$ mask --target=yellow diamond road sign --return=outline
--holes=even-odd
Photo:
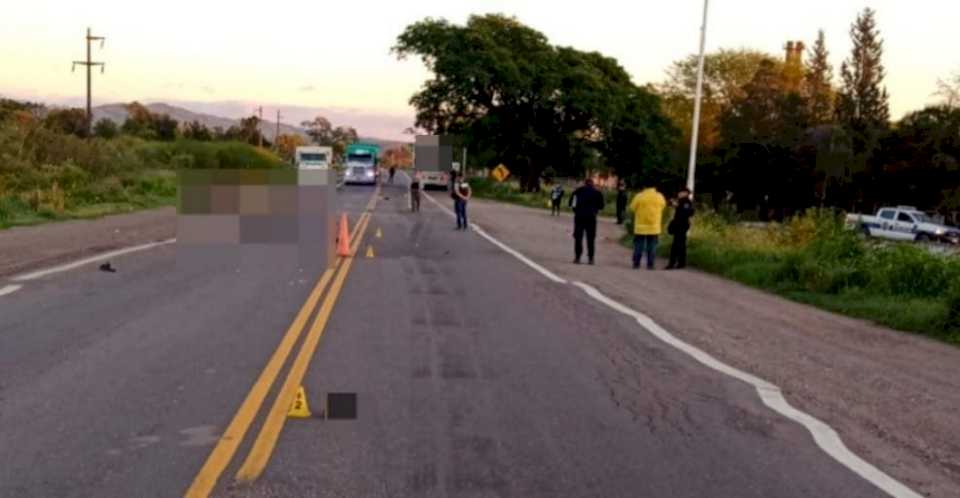
[[[491,174],[497,182],[503,182],[510,174],[510,172],[505,165],[501,164],[494,168]]]

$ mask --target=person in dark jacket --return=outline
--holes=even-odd
[[[553,188],[550,193],[551,207],[551,214],[555,216],[559,216],[561,211],[561,206],[563,197],[565,193],[561,184],[556,184]]]
[[[669,263],[666,269],[680,269],[686,267],[687,237],[687,233],[690,227],[690,218],[694,216],[694,206],[690,196],[690,189],[684,188],[679,191],[678,196],[673,202],[675,209],[674,217],[668,226],[668,231],[673,237],[670,254]]]
[[[593,180],[588,178],[581,187],[577,188],[571,195],[568,203],[574,212],[575,265],[580,263],[583,250],[583,239],[586,235],[588,259],[589,264],[594,264],[595,250],[595,241],[597,226],[597,215],[604,207],[604,196],[594,187]]]
[[[625,183],[621,180],[618,184],[618,188],[616,202],[616,210],[617,224],[623,224],[625,217],[626,208],[628,203],[628,195]]]

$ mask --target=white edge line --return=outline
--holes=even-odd
[[[17,291],[23,287],[20,285],[7,285],[0,288],[0,296],[3,296],[11,294]]]
[[[38,279],[53,274],[71,270],[88,264],[131,253],[151,249],[160,246],[174,243],[177,239],[168,239],[166,240],[144,244],[111,251],[62,265],[15,276],[9,279],[12,281],[20,282]]]
[[[498,247],[521,261],[555,283],[564,284],[569,283],[564,279],[531,260],[519,252],[504,244],[492,236],[488,234],[480,227],[475,224],[471,224],[473,231]],[[455,218],[455,213],[447,207],[441,204],[430,195],[424,193],[425,196],[440,209]]]
[[[651,318],[606,296],[590,285],[575,280],[572,284],[582,289],[591,297],[617,311],[636,319],[639,325],[652,335],[710,368],[753,386],[764,404],[777,413],[804,426],[811,434],[818,447],[841,464],[889,495],[896,498],[923,498],[922,496],[850,451],[833,428],[807,413],[792,407],[783,396],[779,387],[758,377],[723,363],[707,353],[679,339],[665,330]],[[553,281],[559,283],[568,283],[515,250],[489,235],[474,223],[473,228],[480,235]],[[425,194],[436,206],[451,216],[455,216],[453,212],[430,196]]]
[[[850,451],[833,428],[812,416],[791,406],[782,395],[779,387],[750,374],[737,369],[721,362],[705,352],[677,338],[661,327],[649,317],[625,306],[600,293],[596,288],[581,282],[572,282],[591,297],[622,313],[635,318],[641,327],[660,340],[688,355],[708,367],[753,386],[764,404],[777,413],[804,426],[812,435],[816,444],[827,454],[855,473],[891,496],[898,498],[922,498],[922,496]]]

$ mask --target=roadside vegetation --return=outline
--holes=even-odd
[[[507,181],[500,183],[488,178],[470,178],[469,180],[474,196],[479,198],[511,203],[534,208],[550,209],[550,186],[534,191],[524,191],[516,181]],[[612,217],[616,215],[615,204],[616,193],[611,191],[604,191],[605,201],[605,209],[599,214]],[[579,184],[571,181],[570,184],[564,184],[565,193],[562,204],[562,212],[573,212],[568,206],[569,196]]]
[[[78,109],[48,109],[40,105],[0,99],[0,228],[59,220],[91,217],[175,204],[177,191],[176,170],[188,168],[281,168],[285,162],[271,152],[249,144],[260,138],[239,129],[231,131],[236,135],[216,141],[211,133],[195,123],[182,128],[170,117],[154,115],[138,104],[130,104],[130,117],[121,127],[103,119],[94,126],[94,136],[86,138],[84,112]]]
[[[688,242],[688,265],[712,273],[798,301],[850,316],[869,320],[896,329],[918,333],[960,345],[960,259],[952,255],[935,254],[924,246],[908,243],[876,243],[864,238],[855,231],[845,229],[842,218],[831,211],[812,210],[781,223],[772,223],[764,227],[748,226],[712,212],[696,214]],[[664,257],[669,253],[670,237],[665,235],[659,248]]]

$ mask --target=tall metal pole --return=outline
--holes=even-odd
[[[694,109],[688,171],[687,186],[693,196],[694,191],[695,177],[699,131],[704,67],[706,35],[708,8],[708,0],[704,0],[703,14],[697,76],[697,80]]]

